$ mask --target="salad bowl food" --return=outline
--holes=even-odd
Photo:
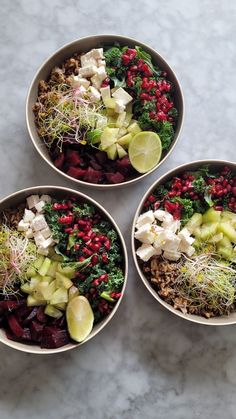
[[[146,193],[141,202],[135,215],[132,230],[132,251],[136,267],[144,284],[157,301],[173,313],[185,319],[195,322],[208,325],[224,325],[236,323],[236,164],[228,161],[204,160],[186,164],[170,171],[155,182]]]
[[[0,342],[19,350],[34,353],[54,353],[72,349],[92,338],[111,320],[119,305],[124,292],[127,278],[128,266],[126,247],[119,228],[106,210],[95,201],[83,194],[67,188],[48,186],[26,188],[7,197],[0,202]]]
[[[98,35],[80,39],[64,46],[45,61],[36,74],[29,89],[26,106],[26,117],[28,130],[34,145],[44,160],[60,174],[80,184],[105,188],[131,184],[152,172],[166,159],[175,146],[182,127],[184,112],[183,97],[180,85],[173,71],[164,59],[153,49],[131,38],[114,35]]]

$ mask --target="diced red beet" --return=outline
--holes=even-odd
[[[69,338],[68,334],[66,330],[62,330],[58,328],[52,327],[45,327],[43,331],[42,336],[41,347],[44,348],[52,349],[53,348],[57,348],[65,345],[69,343]]]
[[[32,307],[27,307],[29,306],[25,305],[21,307],[14,312],[16,313],[14,313],[17,318],[21,321],[23,321],[25,319],[29,316],[32,310]]]
[[[91,161],[90,164],[93,169],[100,171],[102,170],[102,166],[95,161]]]
[[[88,167],[84,176],[84,180],[88,182],[97,184],[101,179],[102,177],[102,172],[95,170],[91,167]]]
[[[74,167],[70,167],[68,171],[67,172],[68,175],[73,177],[77,179],[82,179],[86,172],[86,170],[84,169]]]
[[[11,314],[8,317],[8,324],[10,328],[14,335],[18,337],[22,337],[24,331],[15,315]]]
[[[128,155],[122,158],[123,159],[118,159],[116,162],[116,163],[118,170],[122,171],[126,170],[124,171],[126,172],[132,168]]]
[[[69,167],[70,166],[77,166],[81,163],[81,159],[78,151],[74,150],[68,149],[66,153],[66,161]]]
[[[44,327],[44,325],[36,321],[32,321],[30,324],[30,329],[32,340],[35,342],[40,342],[41,340],[42,334]]]
[[[123,182],[125,178],[124,177],[120,172],[115,172],[117,173],[107,173],[105,174],[108,181],[109,182],[113,184],[119,183]]]
[[[66,327],[66,318],[64,314],[63,316],[58,319],[53,319],[50,324],[58,328],[62,329]]]
[[[25,304],[25,300],[18,301],[14,300],[15,301],[9,300],[3,300],[5,301],[0,301],[0,313],[11,312],[19,308]]]
[[[24,325],[26,325],[30,323],[37,315],[38,307],[34,307],[33,310],[31,307],[31,310],[28,316],[24,319],[23,324]]]
[[[95,156],[98,161],[101,165],[102,167],[108,160],[107,153],[102,151],[99,151]]]
[[[64,153],[61,153],[54,161],[54,165],[59,169],[61,169],[63,165],[65,160],[65,156]]]
[[[44,306],[40,306],[37,308],[37,312],[36,316],[38,321],[42,323],[46,323],[47,321],[47,317],[44,312],[45,307]]]

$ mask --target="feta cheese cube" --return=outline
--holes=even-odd
[[[76,88],[77,87],[82,86],[86,88],[87,89],[89,87],[90,83],[90,81],[85,78],[84,78],[77,76],[73,76],[72,87]]]
[[[35,237],[34,236],[33,231],[30,227],[26,232],[25,235],[28,239]]]
[[[23,222],[24,221],[26,223],[31,223],[31,222],[35,217],[35,215],[33,211],[29,210],[26,208],[24,212]]]
[[[38,213],[40,213],[44,211],[43,208],[45,204],[45,202],[43,201],[39,201],[35,206],[36,209]]]
[[[167,229],[175,233],[177,232],[178,229],[179,231],[180,225],[180,221],[178,220],[173,220],[173,222],[169,223],[167,228],[169,228]]]
[[[102,66],[102,67],[97,68],[97,70],[96,74],[101,82],[107,77],[107,73],[106,72],[105,67]]]
[[[96,89],[100,89],[101,87],[102,82],[99,77],[98,74],[95,74],[92,78],[91,76],[91,81],[93,85]]]
[[[35,231],[39,231],[44,229],[48,226],[44,216],[41,214],[37,215],[36,216],[33,220],[31,224],[31,228]]]
[[[154,213],[154,217],[158,220],[162,222],[164,219],[166,212],[166,211],[158,209],[158,211],[157,209]]]
[[[110,98],[111,96],[110,86],[105,86],[107,87],[101,87],[100,90],[101,95],[103,100],[107,98]]]
[[[52,233],[49,227],[47,226],[46,228],[40,231],[44,238],[46,239],[52,236]]]
[[[96,48],[98,49],[93,49],[86,54],[87,55],[91,56],[96,59],[98,59],[96,60],[102,59],[104,58],[103,53],[103,48]]]
[[[102,59],[98,59],[97,62],[97,63],[99,67],[104,66],[105,68],[106,64],[106,61]]]
[[[88,90],[88,94],[89,96],[91,101],[93,102],[97,102],[99,101],[101,96],[98,90],[92,86],[90,86]]]
[[[45,240],[42,234],[40,233],[42,232],[38,232],[34,234],[34,240],[37,247],[42,246],[42,245]]]
[[[150,224],[146,224],[142,226],[135,232],[135,238],[143,243],[147,244],[151,244],[154,242],[155,238],[155,232],[151,231],[151,226]]]
[[[28,208],[30,209],[34,208],[36,204],[40,201],[39,196],[40,195],[32,195],[30,196],[26,199],[27,201]]]
[[[84,55],[81,55],[80,59],[81,63],[81,67],[83,68],[89,66],[97,66],[97,62],[96,58],[93,57],[93,56],[86,54],[82,54]]]
[[[122,102],[124,106],[125,105],[126,105],[133,100],[132,96],[127,93],[124,89],[120,87],[120,88],[117,89],[112,95],[114,98]]]
[[[51,246],[55,243],[53,239],[51,238],[53,237],[49,237],[49,238],[43,241],[40,245],[41,248],[45,249]]]
[[[181,241],[179,237],[172,232],[170,231],[166,231],[166,237],[165,242],[162,247],[163,250],[168,251],[172,251],[176,252],[178,249],[180,242]]]
[[[187,256],[191,257],[195,252],[195,248],[193,246],[189,246],[186,252]]]
[[[83,78],[92,77],[95,73],[96,75],[97,67],[94,65],[90,65],[92,66],[87,66],[79,69],[79,75]]]
[[[115,103],[115,111],[116,113],[120,113],[124,112],[125,108],[125,106],[122,101],[118,100],[116,100]]]
[[[187,228],[186,227],[184,228],[178,233],[178,237],[180,238],[182,242],[185,242],[190,245],[194,242],[195,239],[192,236],[191,238],[191,234]]]
[[[164,216],[162,224],[163,228],[168,228],[174,221],[172,214],[171,214],[167,212],[165,212],[165,216]]]
[[[150,223],[148,224],[152,224],[155,220],[154,214],[152,210],[149,210],[139,216],[136,223],[136,228],[140,228],[141,226]]]
[[[153,246],[146,244],[142,244],[142,246],[137,249],[136,253],[138,257],[144,261],[148,261],[150,258],[156,254],[156,250],[153,247]]]
[[[49,203],[53,200],[52,199],[49,195],[45,194],[43,194],[42,196],[41,194],[40,201],[45,201],[43,202]]]
[[[17,230],[21,232],[23,232],[27,231],[30,226],[31,225],[27,222],[24,222],[24,220],[20,220],[20,222],[18,224]]]
[[[163,256],[167,259],[172,261],[176,261],[181,257],[181,253],[177,252],[169,251],[165,250],[167,251],[164,251]]]
[[[47,256],[49,252],[49,249],[47,248],[42,248],[40,245],[37,250],[38,254],[42,255]]]

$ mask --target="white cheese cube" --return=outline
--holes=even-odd
[[[43,201],[47,203],[50,203],[52,200],[51,196],[47,195],[48,194],[44,194],[40,197],[40,201]]]
[[[34,236],[33,231],[30,227],[26,232],[25,235],[28,239],[35,237]]]
[[[26,223],[31,223],[32,221],[35,217],[35,215],[33,211],[29,210],[26,208],[24,212],[23,222],[24,221]]]
[[[102,82],[97,74],[95,74],[92,78],[91,76],[91,81],[93,85],[96,89],[100,89],[101,87]]]
[[[154,242],[156,234],[155,236],[155,234],[152,230],[151,232],[151,226],[150,224],[146,224],[142,226],[135,232],[135,238],[143,243],[147,244],[151,244]]]
[[[89,52],[86,54],[88,54],[94,58],[98,60],[101,59],[103,59],[104,58],[103,53],[103,48],[96,48],[98,49],[93,49]]]
[[[103,100],[107,98],[110,98],[111,96],[110,86],[105,86],[107,87],[101,87],[100,90],[101,95]]]
[[[162,221],[163,221],[166,213],[166,211],[158,209],[159,210],[154,211],[154,216],[157,220]]]
[[[27,222],[24,222],[24,220],[20,220],[20,222],[18,224],[17,230],[21,232],[23,232],[27,231],[30,226],[31,225]]]
[[[155,220],[154,214],[152,210],[149,210],[139,216],[137,220],[136,227],[136,228],[140,228],[141,226],[150,223],[148,224],[152,224]]]
[[[36,204],[40,201],[39,196],[40,195],[32,195],[30,196],[26,199],[27,201],[28,208],[30,209],[34,208]]]
[[[186,252],[187,256],[191,257],[195,252],[195,248],[193,246],[189,246],[188,250]]]
[[[42,245],[45,240],[42,234],[40,233],[42,232],[38,232],[34,234],[34,240],[37,247],[42,246]]]
[[[165,244],[163,244],[162,249],[166,251],[173,251],[173,252],[177,251],[181,240],[180,239],[179,237],[172,232],[170,231],[166,231],[166,235]]]
[[[83,68],[89,66],[97,66],[97,62],[96,58],[93,57],[93,56],[86,54],[82,54],[84,55],[81,55],[80,59],[81,63],[81,67]]]
[[[33,220],[31,224],[31,228],[35,231],[39,231],[44,229],[48,226],[44,216],[41,214],[37,215],[36,216]]]
[[[97,67],[94,65],[90,65],[92,66],[87,66],[79,69],[79,75],[83,78],[92,77],[95,73],[96,75]]]
[[[42,248],[40,245],[37,250],[37,253],[41,255],[47,256],[49,252],[49,249],[47,248]]]
[[[98,58],[97,63],[99,67],[104,66],[105,68],[106,64],[106,61],[101,59],[99,59]]]
[[[180,221],[178,220],[173,220],[173,222],[169,223],[167,226],[168,230],[173,232],[176,233],[177,231],[178,229],[179,231],[180,225]]]
[[[85,78],[84,78],[77,76],[73,76],[72,87],[76,88],[77,87],[82,86],[86,88],[87,89],[89,87],[90,83],[90,81]]]
[[[99,67],[97,70],[97,73],[96,74],[101,82],[107,77],[107,73],[106,72],[105,67],[101,66],[103,67]]]
[[[171,214],[167,212],[165,212],[165,216],[164,216],[162,224],[163,228],[167,228],[174,222],[174,218],[173,218],[172,214]]]
[[[51,246],[55,243],[53,239],[50,237],[49,238],[43,241],[40,246],[41,248],[45,249]]]
[[[45,204],[45,202],[43,201],[39,201],[35,206],[36,209],[38,213],[42,213],[44,211],[43,208]]]
[[[190,245],[194,242],[195,239],[192,237],[191,236],[191,235],[188,229],[186,227],[182,229],[178,234],[178,236],[181,240],[181,242],[185,242]]]
[[[120,87],[120,88],[117,89],[112,95],[114,98],[122,102],[124,106],[125,105],[126,105],[133,100],[132,96],[127,93],[124,89]]]
[[[137,249],[136,253],[138,257],[144,261],[148,261],[150,258],[156,254],[156,250],[153,247],[153,246],[146,244],[142,244],[142,246]]]
[[[89,96],[91,101],[93,102],[97,102],[99,101],[101,96],[98,90],[92,86],[90,86],[88,90],[88,94]]]
[[[125,108],[125,106],[122,101],[118,100],[116,100],[115,103],[115,111],[116,113],[120,113],[124,112]]]
[[[164,251],[163,256],[169,260],[173,261],[177,261],[181,256],[181,253],[177,252],[167,251],[168,250]]]
[[[52,233],[49,227],[47,226],[46,228],[40,231],[44,238],[45,239],[46,239],[52,236]]]

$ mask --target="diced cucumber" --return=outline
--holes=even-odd
[[[56,304],[53,306],[60,310],[65,311],[67,306],[67,303],[59,303],[57,304]]]
[[[118,138],[123,137],[126,133],[127,135],[127,129],[124,127],[122,127],[119,129]]]
[[[60,310],[49,304],[45,307],[44,313],[49,316],[55,318],[60,318],[62,316],[62,312]]]
[[[32,295],[28,295],[27,300],[27,306],[31,307],[34,306],[46,305],[46,301],[44,300],[39,300],[35,299]]]
[[[236,214],[230,211],[224,210],[226,211],[222,211],[221,214],[221,216],[223,221],[228,220],[236,221]]]
[[[59,288],[64,287],[62,288],[68,289],[73,285],[72,281],[66,276],[60,273],[61,272],[56,272],[56,287]]]
[[[48,284],[48,282],[41,281],[39,284],[37,284],[32,292],[32,295],[35,299],[40,300],[50,300],[56,290],[56,282],[55,280]]]
[[[68,301],[68,290],[65,288],[58,288],[53,294],[51,300],[50,298],[50,303],[51,305],[55,305],[59,303],[67,303]]]
[[[106,110],[107,116],[112,116],[116,115],[115,111],[113,110],[115,109],[107,108]]]
[[[126,117],[124,122],[123,125],[125,128],[129,128],[127,127],[129,126],[133,115],[131,114],[133,113],[130,113],[126,112]]]
[[[46,257],[43,262],[41,266],[38,271],[38,272],[41,276],[45,276],[47,273],[49,269],[51,264],[51,260],[50,259]]]
[[[117,145],[115,144],[113,144],[109,146],[106,150],[107,155],[109,159],[114,160],[116,159],[117,155]]]
[[[141,133],[141,128],[139,126],[138,122],[134,120],[133,121],[127,128],[128,132],[135,134],[139,133],[140,131]]]
[[[221,217],[221,211],[217,211],[212,208],[210,208],[203,214],[202,218],[202,222],[204,223],[219,222]]]
[[[69,287],[68,294],[69,301],[73,298],[79,295],[79,289],[73,285],[70,289]]]
[[[217,243],[222,240],[224,236],[223,233],[218,233],[216,234],[211,238],[209,240],[210,243]]]
[[[213,223],[206,223],[201,225],[203,226],[199,227],[200,231],[200,235],[199,238],[204,241],[208,240],[209,239],[216,234],[218,225],[220,223],[215,222]],[[195,234],[195,231],[199,229],[197,228],[194,232],[193,234]]]
[[[116,103],[116,102],[115,98],[104,98],[103,101],[106,108],[115,109]]]
[[[126,117],[126,113],[125,111],[121,113],[120,113],[117,118],[116,123],[116,127],[121,128],[124,124]]]
[[[60,264],[58,264],[57,271],[58,272],[66,276],[71,279],[72,278],[74,277],[75,272],[73,268],[69,266],[63,266]]]
[[[109,116],[108,121],[107,127],[108,126],[110,128],[117,128],[116,125],[116,119],[117,121],[116,115],[112,115],[114,116]]]
[[[133,137],[132,133],[129,133],[117,139],[117,143],[122,146],[124,147],[128,147]]]
[[[123,158],[126,154],[127,156],[127,153],[123,147],[121,145],[117,144],[116,144],[118,155],[119,158]]]
[[[118,136],[119,128],[112,128],[106,127],[103,132],[101,136],[101,150],[105,150],[110,146],[116,142]]]
[[[45,258],[42,254],[41,256],[38,257],[34,263],[35,264],[33,264],[36,269],[39,269],[43,263]]]
[[[41,283],[42,277],[43,276],[38,275],[36,275],[30,279],[30,284],[32,288],[33,289],[40,281]]]
[[[48,270],[47,275],[52,277],[53,278],[54,278],[57,270],[58,264],[58,262],[53,260],[51,263],[51,264]]]
[[[217,244],[217,253],[223,257],[228,260],[229,258],[230,260],[233,255],[233,247],[231,243],[231,242],[228,237],[224,236]]]
[[[25,284],[21,285],[20,290],[21,288],[21,291],[27,294],[31,294],[32,290],[32,285],[31,287],[30,283],[26,282]]]
[[[218,226],[218,231],[221,232],[231,240],[231,242],[236,243],[236,231],[229,221],[222,221]]]
[[[198,227],[200,227],[202,223],[202,214],[198,213],[194,213],[192,217],[189,220],[185,226],[191,233]]]
[[[36,268],[32,266],[33,267],[29,267],[27,270],[26,275],[27,278],[31,278],[33,276],[37,274],[37,270]]]

